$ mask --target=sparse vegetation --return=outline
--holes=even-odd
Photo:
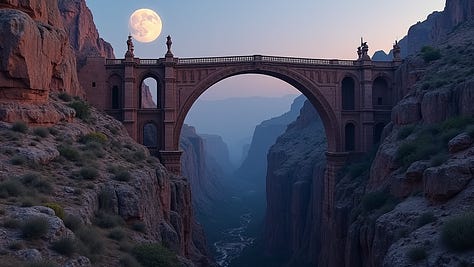
[[[71,103],[68,105],[76,111],[76,117],[77,117],[86,122],[90,119],[90,106],[84,101],[80,100],[76,100]]]
[[[413,264],[420,261],[426,259],[427,255],[425,248],[421,247],[413,247],[407,252],[407,256]]]
[[[416,224],[418,228],[430,223],[435,222],[437,219],[432,212],[427,212],[425,213],[424,213],[417,218]]]
[[[96,179],[99,175],[99,171],[94,167],[82,167],[79,172],[80,176],[84,179],[91,180]]]
[[[68,102],[72,101],[72,97],[67,93],[66,92],[62,92],[58,94],[58,98],[66,102]]]
[[[412,125],[409,125],[402,127],[399,131],[397,135],[397,140],[402,140],[406,138],[410,135],[412,134],[416,127],[416,125],[414,124],[410,124]]]
[[[58,151],[59,151],[61,156],[62,156],[68,160],[73,161],[77,161],[81,160],[81,155],[79,151],[71,145],[63,144],[58,147]]]
[[[474,248],[474,213],[470,212],[451,219],[446,222],[442,229],[442,241],[444,245],[451,249],[455,251],[463,251]]]
[[[81,137],[80,137],[79,141],[82,143],[86,144],[91,142],[95,142],[101,144],[105,144],[108,140],[107,136],[104,134],[100,132],[93,132],[91,133],[90,133]]]
[[[133,248],[132,253],[142,266],[146,267],[163,266],[172,267],[179,266],[178,261],[176,255],[167,249],[162,246],[158,244],[141,244],[143,245],[138,245]]]
[[[132,228],[133,230],[138,232],[145,233],[146,231],[146,226],[143,222],[137,221],[132,224]]]
[[[18,181],[14,179],[9,179],[5,181],[0,183],[0,198],[15,197],[17,197],[23,195],[25,190],[24,186]]]
[[[47,219],[42,217],[34,217],[27,219],[21,226],[21,230],[22,236],[26,239],[31,240],[38,239],[44,236],[48,232],[49,228],[49,224]]]
[[[74,232],[78,231],[82,226],[82,222],[80,218],[74,215],[66,215],[64,219],[64,223],[67,228]]]
[[[80,254],[86,255],[88,257],[92,260],[94,260],[95,256],[101,254],[104,250],[105,243],[101,235],[97,230],[92,227],[83,227],[78,231],[76,232],[76,236],[78,237],[82,244],[80,247]]]
[[[38,128],[34,128],[33,133],[37,136],[44,138],[46,138],[49,134],[50,133],[48,129],[49,128],[40,127],[36,127]]]
[[[118,228],[114,228],[109,232],[108,237],[114,240],[119,241],[125,238],[126,236],[125,232],[122,229]]]
[[[130,255],[124,255],[124,256],[120,258],[119,262],[122,267],[141,267],[140,263],[133,257]]]
[[[421,56],[425,62],[429,63],[429,62],[440,59],[441,57],[441,52],[439,49],[429,46],[423,46],[421,50]]]
[[[364,195],[361,202],[362,202],[362,206],[364,210],[364,211],[369,212],[381,208],[388,203],[391,197],[392,196],[388,193],[384,191],[374,191],[376,192],[371,192]]]
[[[55,251],[61,254],[69,257],[73,255],[77,250],[77,248],[76,241],[72,238],[67,237],[65,238],[60,239],[57,241],[53,242],[51,248]]]
[[[431,167],[434,167],[439,166],[446,162],[447,161],[449,157],[447,153],[443,151],[443,152],[437,154],[431,157],[430,164]]]
[[[23,165],[27,162],[27,158],[25,156],[21,155],[15,155],[10,159],[10,163],[13,165]]]
[[[3,222],[3,226],[6,228],[9,228],[14,229],[19,228],[21,225],[20,221],[16,220],[17,219],[13,219],[9,218],[11,219],[7,219]]]
[[[102,228],[111,228],[119,226],[124,225],[124,221],[123,220],[120,216],[107,213],[103,212],[99,212],[98,214],[97,212],[95,219],[94,218],[94,223],[98,226]]]
[[[19,121],[15,122],[14,122],[11,127],[11,130],[16,131],[14,132],[27,133],[28,131],[28,126],[25,122]]]
[[[46,260],[40,260],[30,263],[26,264],[25,267],[58,267],[58,265],[50,261]]]
[[[54,210],[56,216],[60,218],[60,219],[64,219],[65,214],[64,209],[64,208],[57,203],[45,203],[44,206],[50,208]]]

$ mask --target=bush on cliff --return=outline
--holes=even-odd
[[[442,229],[442,242],[450,249],[457,251],[463,251],[471,249],[474,249],[474,213],[471,212],[454,218],[446,222]]]
[[[135,246],[132,250],[132,253],[142,266],[147,267],[165,266],[170,267],[175,267],[179,266],[178,261],[176,255],[169,250],[162,246],[158,244],[143,244]]]
[[[73,102],[68,105],[76,111],[76,117],[77,117],[87,122],[90,118],[90,106],[85,102],[81,100],[77,100]]]
[[[441,57],[441,53],[439,49],[429,46],[423,46],[421,50],[421,56],[425,62],[429,62],[440,59]]]

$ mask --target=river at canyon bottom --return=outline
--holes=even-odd
[[[227,267],[233,259],[239,257],[244,248],[245,248],[253,243],[255,239],[254,237],[250,237],[246,235],[246,231],[249,225],[252,220],[252,213],[248,212],[240,216],[240,226],[236,228],[227,229],[223,231],[222,236],[223,236],[223,240],[218,241],[213,244],[215,248],[216,252],[215,258],[218,265],[222,267]]]

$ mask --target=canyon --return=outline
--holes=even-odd
[[[394,84],[399,101],[392,110],[391,121],[383,130],[378,148],[365,155],[351,157],[337,175],[334,196],[334,210],[323,210],[325,161],[327,140],[321,119],[310,103],[300,96],[285,115],[263,122],[256,127],[247,158],[237,170],[232,165],[226,145],[220,136],[199,134],[192,126],[184,125],[181,131],[180,146],[183,150],[181,175],[171,173],[143,146],[134,141],[120,122],[98,111],[83,101],[87,96],[78,78],[88,72],[84,65],[87,57],[98,56],[115,59],[111,45],[100,38],[84,0],[65,1],[43,0],[0,0],[0,53],[0,133],[1,151],[0,180],[1,260],[8,266],[37,262],[66,266],[135,266],[143,257],[143,244],[155,245],[172,266],[215,266],[202,226],[197,222],[216,211],[215,204],[220,202],[226,209],[227,179],[233,172],[243,182],[266,187],[266,211],[262,235],[256,243],[258,253],[236,262],[244,266],[472,266],[474,262],[472,246],[460,251],[446,243],[445,230],[450,223],[473,211],[474,143],[474,68],[472,64],[474,57],[474,0],[447,0],[445,11],[431,14],[426,20],[411,27],[406,37],[400,41],[404,60],[396,73]],[[44,220],[47,230],[39,237],[30,236],[25,230],[30,219]],[[69,242],[74,246],[70,255],[65,254],[54,245]],[[149,88],[142,86],[146,107],[154,107]]]

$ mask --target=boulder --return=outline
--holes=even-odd
[[[424,187],[424,191],[427,198],[433,201],[443,201],[449,199],[466,188],[465,187],[473,177],[472,173],[469,166],[473,166],[474,162],[466,162],[470,159],[450,161],[438,167],[433,167],[426,169],[423,175]]]
[[[455,153],[466,149],[469,148],[473,141],[471,137],[467,134],[466,133],[462,133],[451,139],[448,143],[448,149],[450,153]]]

